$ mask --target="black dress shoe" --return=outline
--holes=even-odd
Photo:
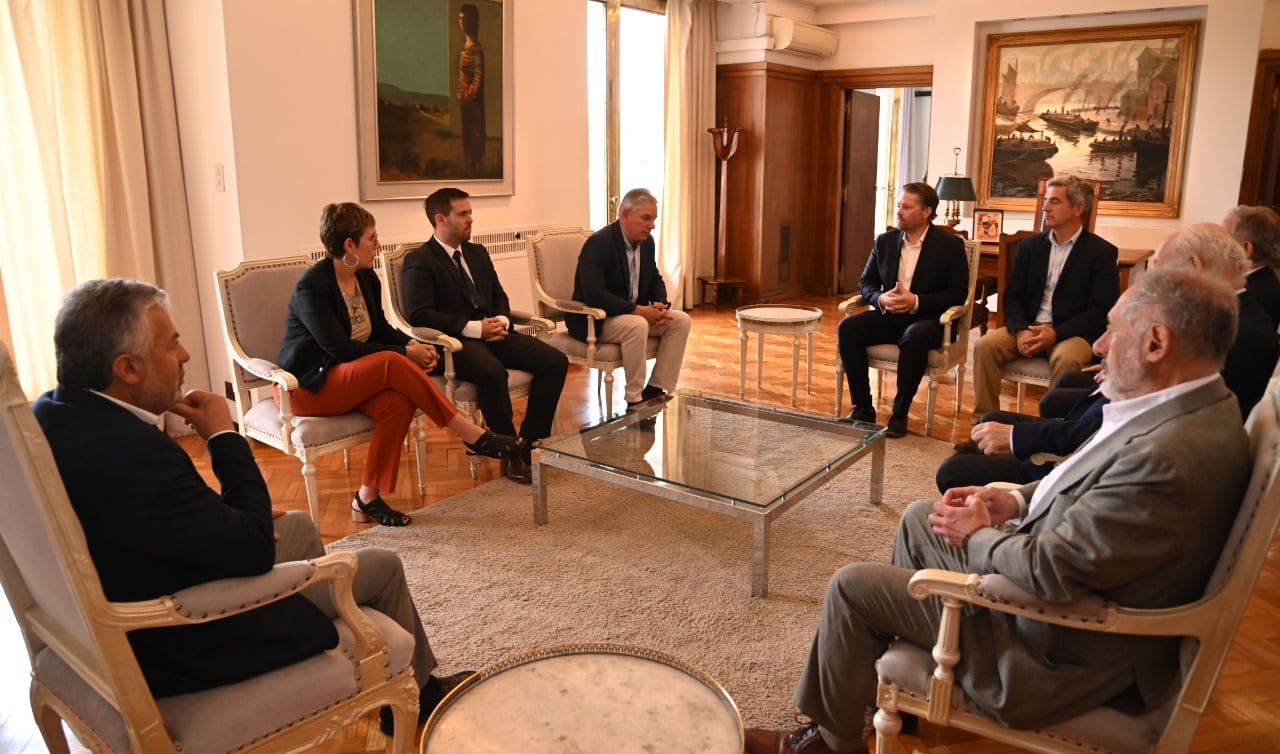
[[[894,416],[888,421],[886,434],[890,437],[900,438],[905,436],[908,432],[908,422],[907,417],[900,417]]]
[[[532,480],[532,474],[530,464],[524,460],[523,456],[519,451],[511,456],[501,460],[501,472],[508,479],[521,484],[531,484]]]
[[[856,422],[862,422],[872,424],[876,423],[876,412],[874,408],[869,406],[854,407],[847,416],[841,418],[839,421],[851,423]]]
[[[467,670],[448,676],[440,677],[432,675],[424,686],[420,688],[419,699],[418,725],[422,725],[429,717],[445,696],[467,678],[475,674],[475,671]],[[394,718],[390,707],[384,706],[379,709],[379,728],[384,735],[391,737],[394,733]]]
[[[745,732],[745,754],[838,754],[827,746],[819,733],[817,724],[812,723],[792,731],[773,731],[762,729],[748,728]],[[852,751],[866,754],[867,750],[864,742],[862,746]]]
[[[648,384],[643,390],[641,396],[641,401],[645,401],[652,400],[656,398],[664,398],[668,395],[666,391],[660,388]]]

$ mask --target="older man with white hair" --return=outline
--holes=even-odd
[[[924,567],[1003,575],[1041,601],[1068,603],[1090,594],[1125,607],[1160,610],[1200,598],[1232,525],[1250,474],[1249,450],[1237,403],[1218,374],[1236,330],[1237,303],[1228,286],[1185,269],[1169,268],[1148,272],[1123,294],[1108,314],[1108,328],[1093,346],[1102,359],[1108,403],[1100,430],[1074,455],[1043,480],[1011,491],[975,486],[951,489],[938,500],[920,500],[908,507],[899,524],[891,564],[857,562],[840,569],[830,581],[810,654],[795,693],[796,705],[813,722],[793,732],[747,730],[746,754],[817,754],[867,751],[863,712],[876,700],[876,660],[896,637],[931,647],[941,620],[941,600],[913,600],[906,589],[913,572]],[[1179,638],[1101,634],[1052,625],[1031,627],[1018,617],[982,608],[964,610],[956,679],[970,705],[990,718],[1017,729],[1047,726],[1105,704],[1140,714],[1163,706],[1177,686]],[[1206,448],[1213,449],[1214,463],[1203,463]]]
[[[1151,266],[1188,267],[1226,284],[1237,292],[1239,311],[1237,336],[1226,358],[1222,371],[1224,382],[1237,396],[1242,416],[1246,417],[1263,395],[1280,353],[1280,345],[1275,327],[1268,315],[1245,285],[1245,273],[1250,267],[1245,251],[1223,227],[1210,223],[1198,223],[1174,232],[1158,246],[1151,260]]]

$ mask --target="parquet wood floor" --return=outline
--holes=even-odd
[[[1274,545],[1191,751],[1200,754],[1271,754],[1280,749],[1280,573],[1280,545]],[[695,320],[682,375],[681,386],[736,397],[739,377],[739,341],[733,310],[703,307],[690,313]],[[428,481],[425,497],[417,494],[411,454],[406,453],[398,491],[386,499],[402,511],[420,508],[487,481],[499,474],[496,462],[485,462],[474,481],[461,443],[453,436],[435,428],[428,431]],[[0,753],[44,754],[45,749],[32,720],[26,699],[27,665],[20,638],[6,609],[0,622],[0,652],[6,672],[0,674]],[[340,454],[331,455],[318,463],[322,502],[319,528],[326,543],[368,526],[351,522],[347,507],[358,482],[365,451],[357,448],[352,454],[350,471],[344,469]],[[838,298],[803,297],[795,302],[824,308],[825,317],[815,341],[813,392],[803,394],[803,348],[799,408],[827,415],[834,413],[834,361]],[[785,336],[766,336],[764,378],[759,388],[754,384],[755,340],[749,344],[746,399],[784,406],[790,401],[791,343]],[[902,738],[897,754],[1001,754],[1020,750],[972,735],[922,724],[919,736]],[[600,418],[604,407],[592,372],[572,366],[560,408],[559,427],[563,432]],[[307,510],[298,461],[260,445],[255,452],[275,500],[282,508]],[[971,371],[966,374],[967,389],[957,413],[954,379],[946,379],[940,389],[933,438],[953,442],[966,436],[973,397]],[[389,750],[371,715],[340,731],[334,739],[315,750],[324,754],[359,754]],[[184,437],[180,441],[212,482],[201,441]],[[923,389],[911,414],[911,432],[923,432],[925,402]],[[891,384],[877,409],[886,416],[893,391]],[[1013,408],[1015,393],[1009,386],[1001,397],[1005,408]],[[615,384],[614,406],[622,405],[621,373]],[[1029,391],[1028,407],[1032,407],[1040,392]],[[72,751],[85,751],[76,742]]]

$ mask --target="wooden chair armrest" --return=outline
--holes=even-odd
[[[1034,465],[1040,466],[1049,463],[1058,464],[1065,460],[1068,456],[1055,454],[1047,452],[1033,453],[1029,459]]]
[[[109,602],[104,620],[126,631],[152,627],[204,623],[232,616],[285,598],[321,581],[348,582],[348,593],[357,562],[355,553],[340,551],[311,560],[280,563],[262,575],[223,579],[197,585],[160,598],[130,602]]]
[[[425,343],[443,348],[447,355],[462,349],[462,344],[460,340],[433,328],[417,326],[410,328],[410,334],[416,339]]]
[[[966,307],[962,305],[958,305],[949,308],[942,313],[939,317],[939,322],[944,325],[949,325],[961,319],[967,311]]]
[[[837,308],[840,313],[847,316],[849,309],[865,305],[865,300],[861,294],[857,294],[850,298],[843,301],[838,304]]]
[[[552,320],[525,312],[517,311],[513,310],[511,314],[512,325],[522,331],[528,332],[532,330],[532,334],[536,334],[540,332],[550,332],[555,330],[556,325]]]
[[[584,314],[597,320],[601,320],[605,318],[605,313],[603,309],[587,306],[585,303],[572,300],[560,299],[555,299],[551,305],[562,311],[580,314]]]
[[[1204,609],[1205,604],[1216,598],[1211,596],[1190,604],[1165,609],[1139,609],[1117,606],[1096,595],[1088,595],[1073,603],[1056,603],[1039,600],[1001,574],[967,574],[935,569],[924,569],[913,575],[908,588],[909,593],[916,599],[939,596],[1038,621],[1082,630],[1112,633],[1169,636],[1199,636],[1213,627],[1213,613]]]

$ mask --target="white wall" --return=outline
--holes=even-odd
[[[214,336],[210,350],[214,386],[228,379],[212,273],[240,261],[299,254],[318,247],[319,214],[324,203],[359,200],[353,5],[351,0],[166,0],[186,169],[205,328]],[[584,225],[588,224],[585,9],[583,0],[540,0],[536,3],[507,1],[514,15],[514,196],[473,199],[478,231],[538,224]],[[428,230],[419,199],[364,203],[377,218],[383,241],[424,237]],[[226,192],[214,191],[213,164],[224,162]]]
[[[1170,219],[1100,216],[1099,232],[1122,247],[1151,247],[1172,229],[1188,223],[1219,220],[1238,196],[1254,72],[1259,48],[1280,47],[1280,0],[1163,0],[1153,12],[1151,0],[1075,0],[1068,6],[1029,3],[1024,0],[870,0],[821,9],[813,19],[840,34],[839,47],[833,58],[817,60],[782,52],[748,50],[718,54],[719,64],[762,60],[823,70],[921,65],[933,65],[933,114],[930,132],[930,176],[952,171],[954,146],[963,146],[962,169],[972,175],[976,171],[979,146],[975,126],[981,114],[980,90],[986,35],[993,33],[1140,23],[1195,18],[1203,20],[1196,89],[1192,106],[1187,165],[1184,175],[1181,218]],[[720,6],[721,39],[745,27],[743,16],[751,12],[750,5],[730,4]],[[1004,226],[1012,230],[1031,227],[1030,213],[1008,212]]]
[[[1173,229],[1197,221],[1218,221],[1237,201],[1262,19],[1263,0],[1166,0],[1161,11],[1144,10],[1148,3],[1132,0],[1075,0],[1071,17],[1026,18],[1038,8],[1016,0],[976,0],[939,3],[934,38],[934,115],[930,148],[932,173],[949,162],[953,145],[965,145],[970,172],[976,167],[978,144],[972,126],[980,116],[980,63],[985,53],[985,34],[1067,27],[1086,27],[1198,18],[1203,19],[1196,85],[1192,105],[1180,217],[1169,219],[1099,216],[1097,232],[1122,247],[1151,248]],[[1015,229],[1031,227],[1030,213],[1006,213],[1005,226]]]

